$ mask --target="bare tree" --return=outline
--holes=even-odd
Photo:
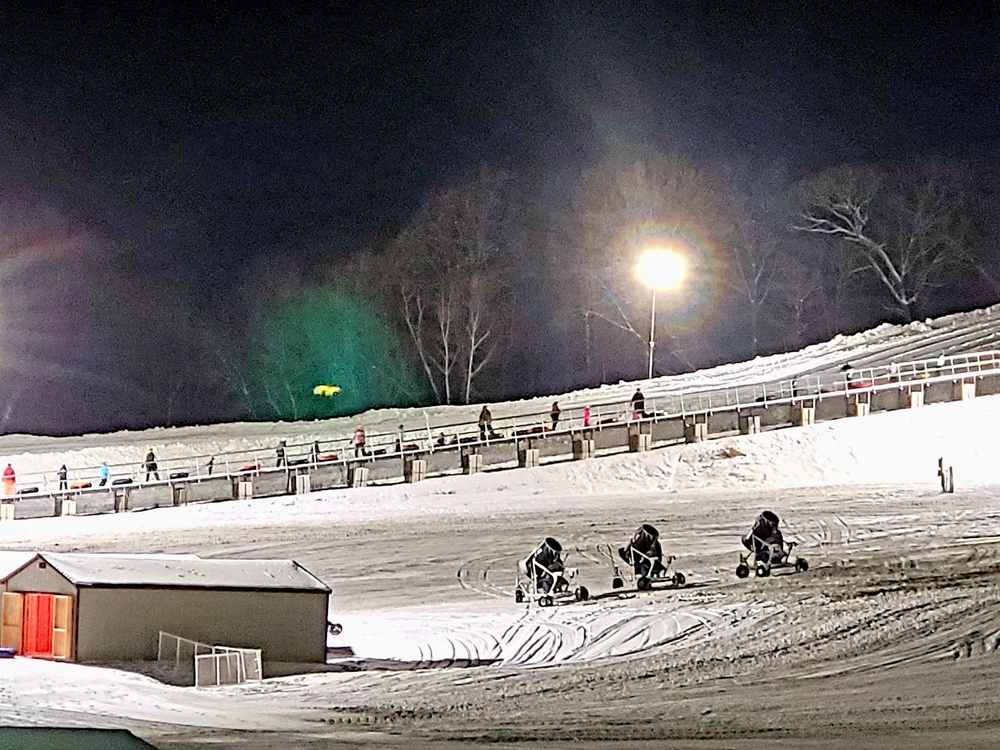
[[[427,334],[427,328],[425,324],[425,300],[419,291],[413,289],[406,284],[402,284],[400,288],[400,297],[403,303],[403,318],[412,340],[423,371],[433,392],[435,400],[439,403],[443,402],[441,392],[436,375],[437,368],[431,352],[431,343],[426,340]]]
[[[458,343],[456,339],[457,334],[454,322],[459,313],[457,309],[458,304],[456,300],[457,294],[454,288],[452,279],[441,279],[441,284],[434,291],[436,297],[435,314],[438,336],[437,341],[439,345],[437,355],[434,359],[444,384],[444,403],[452,403],[452,374],[458,358]]]
[[[507,323],[507,300],[504,292],[509,280],[517,234],[518,215],[511,194],[512,177],[508,173],[484,171],[474,179],[458,187],[435,194],[425,204],[415,219],[381,255],[383,272],[394,280],[399,314],[413,345],[415,354],[438,402],[472,401],[475,382],[495,356],[500,338],[497,334]]]
[[[248,373],[250,367],[245,354],[241,352],[241,347],[234,336],[225,334],[215,327],[201,322],[194,325],[194,330],[203,343],[209,359],[215,361],[211,370],[223,385],[222,390],[224,394],[232,398],[238,404],[237,413],[248,415],[252,419],[258,419]]]
[[[930,291],[941,285],[948,274],[970,259],[967,224],[964,212],[964,180],[958,171],[931,164],[889,173],[862,168],[840,167],[829,170],[805,185],[805,205],[796,230],[837,238],[860,258],[865,271],[875,276],[890,296],[894,307],[906,320],[913,320]]]
[[[772,295],[779,253],[777,236],[766,228],[760,209],[744,199],[733,213],[734,226],[730,241],[733,258],[734,272],[733,284],[736,291],[746,303],[750,333],[751,355],[756,357],[760,352],[761,324],[762,314]]]
[[[293,369],[301,361],[291,345],[288,332],[275,324],[271,330],[266,343],[258,353],[258,358],[263,362],[260,384],[264,399],[271,408],[275,419],[289,418],[293,421],[299,419],[298,392],[303,389],[294,381],[298,373]]]
[[[799,258],[797,254],[790,252],[783,255],[781,264],[776,270],[772,285],[771,303],[775,317],[781,324],[775,334],[783,350],[793,350],[813,342],[829,338],[840,329],[842,291],[850,278],[835,267],[819,265],[812,257]],[[829,261],[846,257],[841,253],[822,254],[821,259]]]

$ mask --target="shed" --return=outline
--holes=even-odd
[[[204,559],[190,556],[90,554],[40,552],[7,578],[3,599],[3,618],[0,645],[15,647],[24,655],[97,663],[155,660],[160,630],[208,644],[261,649],[263,662],[324,663],[330,588],[293,560]]]

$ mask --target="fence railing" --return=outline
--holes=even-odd
[[[543,432],[549,434],[568,433],[584,429],[600,430],[604,426],[626,422],[660,420],[728,409],[740,409],[855,392],[925,384],[966,377],[1000,373],[1000,351],[990,350],[873,366],[803,374],[788,378],[716,388],[679,390],[667,380],[660,391],[650,386],[640,413],[629,402],[618,399],[596,400],[588,405],[589,415],[585,415],[583,406],[569,406],[561,412],[558,422],[553,424],[550,411],[527,412],[493,419],[492,429],[482,436],[477,422],[458,422],[432,427],[425,415],[425,424],[387,432],[368,432],[365,457],[400,456],[412,451],[454,450],[457,445],[486,445],[497,442],[509,442],[521,435]],[[357,459],[348,437],[284,445],[284,466],[278,461],[275,445],[225,453],[159,459],[159,477],[146,477],[144,468],[136,471],[134,465],[109,465],[112,478],[137,485],[160,484],[178,480],[197,481],[286,469],[298,465],[311,466],[343,464]],[[15,499],[28,491],[69,496],[98,488],[99,467],[72,469],[72,480],[64,490],[51,473],[29,473],[18,479],[18,491],[2,500]]]

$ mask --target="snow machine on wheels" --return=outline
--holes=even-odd
[[[576,569],[565,567],[561,554],[562,548],[558,541],[548,536],[529,556],[519,562],[514,594],[516,602],[532,601],[543,607],[548,607],[560,603],[585,601],[589,599],[589,592],[584,585],[573,587],[572,583],[576,576]]]
[[[740,562],[736,569],[737,577],[743,579],[749,576],[752,565],[757,577],[768,577],[772,570],[778,568],[794,568],[795,573],[808,570],[808,562],[803,558],[792,558],[792,552],[795,546],[794,542],[786,543],[779,527],[780,519],[773,511],[765,510],[757,517],[750,532],[740,540],[748,552],[741,555]]]
[[[808,570],[808,561],[802,557],[792,557],[792,551],[796,545],[795,541],[787,543],[772,543],[759,545],[759,549],[740,555],[740,562],[736,569],[737,577],[743,579],[749,577],[752,564],[756,577],[769,577],[773,569],[792,568],[796,573]]]
[[[656,587],[666,587],[679,588],[685,585],[686,581],[684,574],[678,571],[671,573],[669,569],[676,557],[672,556],[663,557],[658,530],[650,524],[643,524],[636,532],[627,546],[617,549],[617,558],[625,563],[625,568],[620,567],[614,553],[609,545],[602,545],[601,550],[611,559],[613,570],[612,589],[622,589],[627,582],[634,585],[639,591],[648,591]]]

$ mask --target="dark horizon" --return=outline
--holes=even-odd
[[[995,123],[1000,56],[994,13],[939,9],[881,11],[865,6],[783,2],[726,9],[705,4],[517,3],[461,10],[440,2],[415,7],[373,4],[347,13],[326,6],[234,12],[188,4],[144,10],[59,6],[42,14],[27,2],[0,7],[6,46],[0,57],[0,140],[8,157],[0,177],[4,294],[0,310],[0,344],[6,353],[0,393],[0,432],[59,434],[247,419],[269,421],[283,409],[300,418],[430,398],[413,353],[362,268],[413,223],[434,196],[496,169],[511,174],[518,231],[505,235],[517,254],[502,292],[512,301],[498,358],[471,396],[484,400],[538,395],[643,374],[641,334],[625,340],[604,332],[583,367],[575,283],[580,187],[599,165],[673,152],[762,205],[769,230],[789,253],[803,254],[801,239],[786,237],[795,186],[842,162],[892,168],[931,161],[961,167],[974,187],[975,268],[939,287],[925,309],[935,316],[1000,301],[996,244],[998,133]],[[662,373],[749,356],[742,314],[720,286],[689,331],[683,318],[663,310]],[[862,284],[835,320],[846,333],[893,318],[876,284]],[[340,401],[312,402],[304,389],[324,376],[351,383]],[[825,339],[831,329],[808,310],[799,343]],[[780,325],[762,328],[762,352],[789,346]],[[314,342],[296,369],[276,341]],[[305,324],[333,316],[344,330],[317,331]],[[351,349],[360,359],[339,369]]]

